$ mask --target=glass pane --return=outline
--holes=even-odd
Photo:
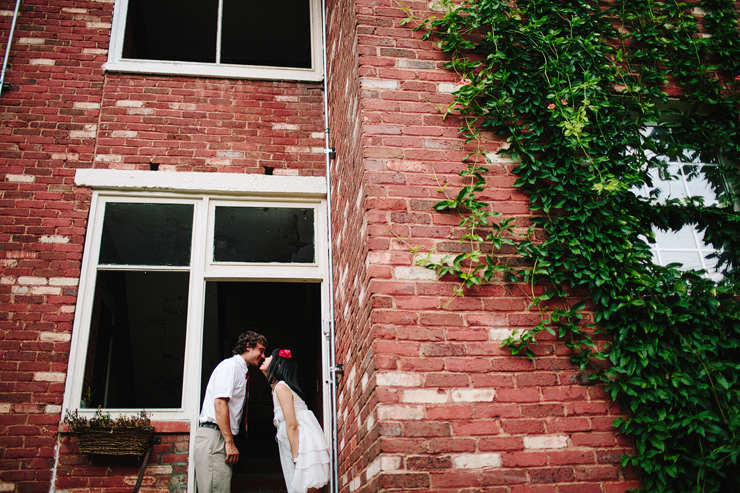
[[[654,233],[656,242],[661,249],[667,248],[676,249],[694,249],[698,248],[693,234],[694,228],[691,226],[684,226],[680,231],[667,231],[655,230]]]
[[[223,7],[221,63],[231,64],[305,68],[311,68],[311,44],[309,0],[272,0],[268,1],[246,0],[223,0]]]
[[[678,166],[672,165],[667,165],[664,173],[657,169],[651,169],[648,174],[652,179],[653,189],[660,189],[659,200],[664,201],[670,199],[680,198],[685,197],[685,191],[684,186],[680,178]]]
[[[125,272],[99,271],[97,278],[81,403],[82,408],[113,408],[138,409],[181,408],[182,394],[187,315],[189,273],[179,272]]]
[[[215,214],[214,248],[213,257],[214,261],[251,262],[311,263],[315,260],[314,247],[314,209],[251,207],[216,207]]]
[[[214,63],[216,59],[218,0],[128,0],[128,8],[122,58],[133,59]]]
[[[661,255],[663,264],[666,265],[673,263],[677,263],[682,264],[682,268],[687,270],[690,269],[702,269],[701,259],[698,252],[672,251],[666,251],[662,250]]]
[[[106,203],[99,261],[100,264],[189,266],[190,262],[194,206],[189,204]]]

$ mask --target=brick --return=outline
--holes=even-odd
[[[490,402],[494,400],[495,392],[493,389],[453,389],[451,395],[453,402]]]
[[[422,375],[410,372],[383,372],[375,374],[376,384],[380,386],[391,386],[414,387],[420,386],[422,382]]]
[[[571,441],[574,447],[607,447],[615,445],[615,437],[613,433],[595,432],[589,433],[575,433],[571,434]]]
[[[401,401],[405,403],[423,403],[438,404],[445,403],[449,400],[449,396],[448,392],[441,389],[417,389],[413,390],[407,390],[402,393]]]
[[[549,483],[572,482],[575,476],[573,470],[568,467],[549,467],[551,468],[530,469],[528,470],[532,483]]]
[[[434,373],[424,376],[424,386],[429,387],[435,387],[446,388],[453,387],[468,386],[470,382],[470,379],[468,375],[456,373],[448,373]]]
[[[437,491],[443,488],[466,487],[477,486],[479,482],[476,472],[458,471],[451,471],[443,473],[431,473],[431,483],[432,491]]]
[[[452,460],[450,456],[414,456],[406,458],[406,467],[411,470],[425,470],[448,469],[452,467]]]
[[[615,480],[619,478],[619,469],[617,466],[597,465],[591,466],[575,466],[575,478],[582,481],[592,481]]]
[[[510,467],[514,468],[519,467],[530,467],[543,466],[547,465],[547,454],[543,452],[516,452],[514,453],[506,453],[502,455],[502,463],[504,467]]]
[[[502,463],[501,456],[500,454],[492,453],[479,453],[475,454],[464,454],[453,456],[453,463],[456,469],[482,469],[487,468],[500,467]]]
[[[508,485],[521,484],[527,482],[527,474],[524,470],[510,469],[502,469],[498,470],[493,470],[483,471],[481,474],[481,483],[484,485]]]
[[[470,436],[483,435],[488,436],[497,434],[499,430],[498,424],[494,421],[483,421],[475,420],[477,421],[470,422],[464,421],[452,423],[454,434],[460,436]]]
[[[424,415],[423,409],[419,406],[389,405],[383,405],[378,407],[378,419],[381,420],[389,419],[398,420],[411,420],[422,419]]]
[[[544,436],[524,436],[524,447],[527,449],[551,449],[564,448],[568,446],[568,436],[564,435],[548,435]]]
[[[474,440],[466,438],[436,438],[429,441],[429,451],[433,453],[474,452],[476,447]]]
[[[383,488],[399,488],[403,489],[422,488],[428,488],[430,485],[430,478],[428,474],[424,473],[404,473],[400,474],[386,473],[381,472],[378,479],[378,484]]]
[[[595,464],[595,454],[593,450],[567,450],[563,451],[552,451],[547,453],[551,465],[576,464]]]

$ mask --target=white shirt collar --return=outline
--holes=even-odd
[[[246,373],[248,370],[248,366],[246,362],[243,357],[239,354],[232,356],[239,362],[237,363]]]

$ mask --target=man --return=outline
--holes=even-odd
[[[239,427],[246,402],[248,385],[247,374],[249,366],[259,367],[264,358],[267,341],[264,336],[248,330],[240,335],[232,352],[233,356],[222,361],[212,372],[207,386],[195,440],[194,457],[198,493],[230,493],[232,466],[239,460],[239,452],[234,443],[234,436],[239,433]]]

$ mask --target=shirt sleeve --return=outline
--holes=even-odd
[[[214,384],[214,398],[223,398],[232,399],[235,389],[235,377],[237,369],[229,359],[215,369],[213,374]]]

